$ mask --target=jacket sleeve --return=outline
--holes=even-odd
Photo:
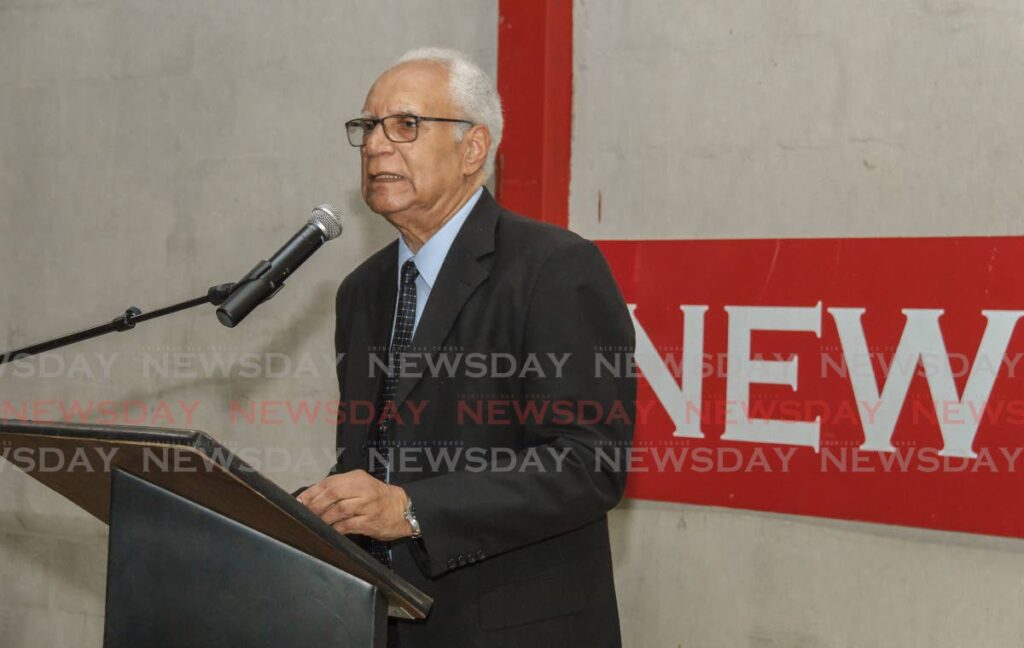
[[[522,354],[569,354],[560,375],[524,378],[522,399],[544,399],[572,407],[545,407],[544,414],[524,427],[525,448],[516,455],[517,470],[447,473],[402,485],[413,502],[424,536],[412,549],[426,574],[435,577],[457,567],[471,563],[575,529],[602,517],[622,499],[626,478],[622,463],[606,460],[612,447],[622,450],[632,443],[636,385],[635,376],[595,370],[595,354],[631,356],[634,349],[634,332],[629,312],[600,250],[585,239],[575,239],[549,253],[529,294]],[[603,416],[568,417],[566,411],[579,412],[581,401],[601,409]]]

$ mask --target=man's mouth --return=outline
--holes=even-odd
[[[402,176],[397,174],[389,173],[379,173],[375,174],[370,174],[371,181],[376,182],[395,182],[400,181],[406,179]]]

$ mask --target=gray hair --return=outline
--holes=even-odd
[[[445,66],[449,73],[449,90],[452,100],[468,120],[484,126],[489,130],[492,140],[484,167],[484,180],[492,176],[497,149],[502,139],[503,119],[501,100],[495,85],[489,76],[480,67],[464,54],[455,50],[432,47],[426,47],[407,51],[395,65],[413,61],[429,61],[439,63]],[[455,129],[457,141],[462,138],[469,127]]]

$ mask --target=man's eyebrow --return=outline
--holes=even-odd
[[[401,104],[392,111],[387,114],[392,115],[396,115],[417,114],[417,112],[411,105]],[[367,119],[374,119],[378,118],[370,111],[364,109],[360,114],[361,117]]]

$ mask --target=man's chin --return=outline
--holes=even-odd
[[[380,215],[387,217],[390,215],[403,211],[408,205],[408,201],[403,201],[377,194],[371,193],[365,201],[370,210]]]

